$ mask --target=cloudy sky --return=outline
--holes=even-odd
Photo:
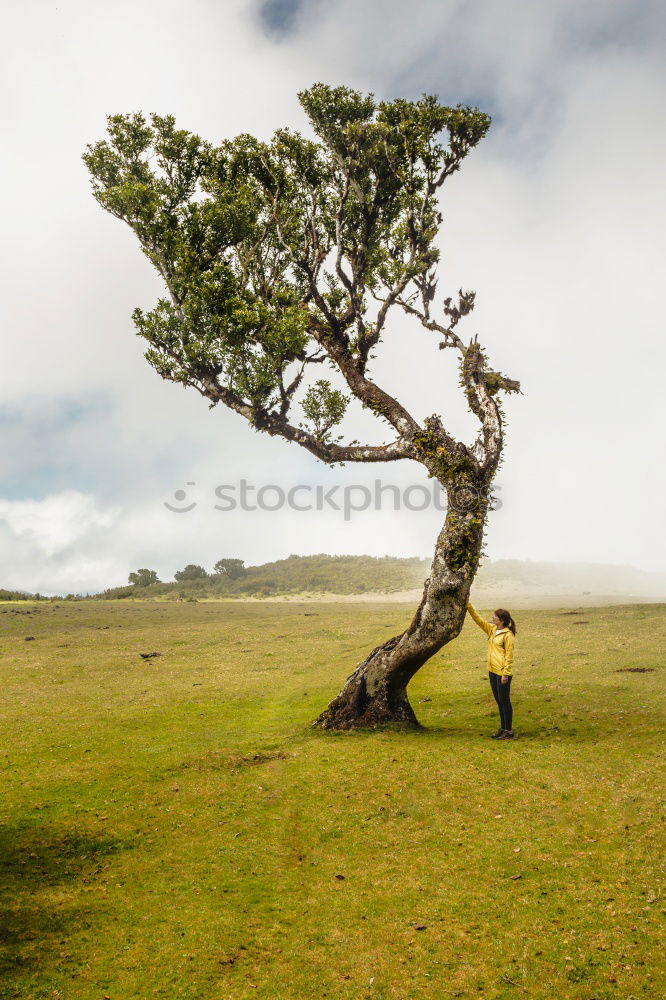
[[[162,381],[145,361],[129,315],[136,305],[149,308],[161,289],[129,230],[96,206],[80,156],[86,144],[103,136],[106,114],[138,110],[175,114],[179,125],[214,141],[248,131],[267,138],[280,125],[307,128],[295,94],[317,80],[371,90],[383,98],[436,93],[444,103],[473,103],[492,114],[494,128],[444,190],[440,291],[475,287],[478,306],[463,333],[478,334],[493,364],[522,383],[524,395],[507,400],[507,449],[498,480],[502,505],[490,518],[487,547],[490,558],[590,561],[666,570],[664,420],[664,136],[663,122],[665,14],[649,0],[546,0],[538,4],[524,0],[326,0],[138,0],[110,3],[30,0],[5,4],[2,106],[3,178],[0,524],[1,586],[51,592],[86,591],[124,583],[130,569],[149,565],[167,580],[181,565],[235,555],[250,563],[311,552],[429,555],[442,515],[431,502],[424,510],[404,510],[406,489],[414,507],[424,506],[428,481],[416,464],[329,469],[295,446],[256,435],[235,413],[210,410],[198,394]],[[452,358],[406,322],[395,322],[372,374],[422,417],[437,411],[455,433],[471,441],[476,429],[460,398]],[[217,486],[239,487],[242,478],[256,491],[263,486],[337,488],[396,484],[404,508],[345,512],[328,506],[308,511],[218,510]],[[274,506],[278,492],[263,493],[264,506]],[[351,418],[351,437],[368,425]],[[385,441],[382,425],[367,432]],[[361,507],[363,492],[347,493]]]

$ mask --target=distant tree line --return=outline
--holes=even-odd
[[[175,571],[174,578],[176,582],[182,582],[200,580],[217,577],[224,577],[231,580],[241,579],[247,574],[244,564],[244,560],[233,558],[221,558],[215,564],[210,575],[205,568],[197,564],[188,564],[181,570]],[[142,568],[130,573],[127,581],[131,586],[140,588],[162,583],[155,570]]]
[[[0,589],[0,601],[4,602],[13,601],[36,601],[49,600],[38,593],[33,594],[28,592],[16,590]]]

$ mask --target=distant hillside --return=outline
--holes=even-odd
[[[94,597],[107,599],[132,597],[173,599],[231,597],[263,597],[328,594],[343,595],[396,594],[420,589],[429,571],[429,559],[357,556],[334,556],[320,554],[309,556],[291,555],[286,559],[247,568],[245,577],[233,580],[218,575],[195,581],[154,584],[147,587],[123,587],[110,589]],[[666,574],[649,573],[627,566],[506,560],[486,560],[478,573],[473,590],[476,599],[494,601],[502,599],[529,603],[559,597],[581,598],[583,603],[594,603],[594,599],[651,600],[666,600]]]
[[[2,589],[0,587],[0,602],[11,601],[40,601],[49,599],[38,593],[34,594],[22,591]]]
[[[178,600],[216,598],[288,598],[336,595],[346,599],[384,595],[393,600],[416,600],[429,571],[430,561],[426,559],[318,554],[309,556],[292,555],[285,559],[247,568],[244,576],[236,580],[214,575],[200,580],[154,584],[146,587],[126,586],[111,588],[88,599],[111,599],[132,598]],[[666,574],[642,571],[629,566],[508,560],[486,561],[482,565],[473,586],[473,600],[480,606],[546,607],[565,603],[586,605],[648,601],[666,601]],[[0,589],[0,601],[45,600],[41,595]],[[68,595],[67,599],[81,599],[84,595]]]
[[[659,599],[666,599],[666,573],[653,573],[626,566],[584,563],[539,562],[512,560],[499,560],[494,562],[486,561],[479,571],[474,586],[481,589],[506,587],[510,590],[557,593],[569,593],[592,597],[601,595]]]
[[[263,596],[328,593],[346,595],[370,592],[391,593],[420,586],[427,575],[429,562],[415,557],[411,558],[356,556],[333,556],[322,554],[309,556],[291,555],[286,559],[247,568],[245,577],[233,580],[223,576],[211,576],[200,580],[153,584],[146,587],[129,586],[110,589],[95,597],[102,598],[144,597],[150,598],[167,596],[171,598],[237,596]]]

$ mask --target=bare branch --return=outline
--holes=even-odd
[[[463,341],[454,332],[452,327],[445,327],[441,324],[427,317],[425,313],[404,299],[399,299],[398,303],[408,314],[413,315],[418,318],[424,327],[441,334],[445,337],[445,342],[440,344],[440,349],[448,347],[454,347],[462,353],[466,350]]]
[[[349,293],[352,305],[354,305],[355,292],[351,281],[342,266],[342,261],[344,250],[344,245],[342,237],[342,226],[344,211],[349,196],[350,186],[350,176],[348,172],[345,175],[345,181],[339,204],[336,213],[335,223],[336,227],[336,243],[337,247],[336,262],[336,272],[340,280]]]

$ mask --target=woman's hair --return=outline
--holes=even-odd
[[[509,611],[502,609],[497,609],[494,613],[500,620],[503,626],[509,629],[515,637],[517,631],[515,623]]]

